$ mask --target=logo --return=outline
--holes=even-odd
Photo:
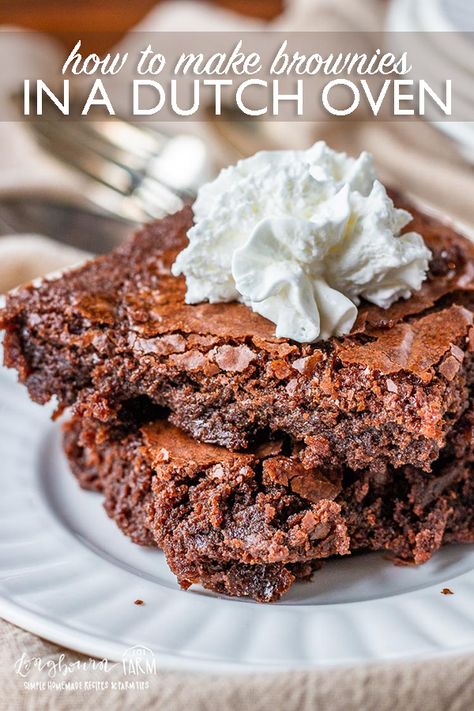
[[[126,675],[135,676],[152,674],[156,674],[157,670],[156,658],[152,650],[145,646],[139,645],[138,644],[129,648],[123,653],[122,660],[123,673]]]
[[[105,658],[100,660],[91,658],[86,660],[68,661],[64,652],[56,658],[29,657],[24,653],[17,659],[14,665],[15,672],[23,681],[23,688],[30,691],[99,690],[104,691],[110,689],[125,690],[129,689],[142,690],[150,687],[149,677],[157,673],[157,660],[152,650],[145,646],[137,644],[127,649],[123,652],[121,661],[111,662]]]

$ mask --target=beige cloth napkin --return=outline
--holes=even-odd
[[[432,711],[464,711],[474,707],[474,656],[449,657],[423,662],[361,666],[356,668],[244,676],[177,673],[161,671],[147,680],[149,687],[139,691],[110,690],[98,691],[29,691],[23,688],[24,680],[15,673],[15,662],[22,655],[57,660],[63,652],[68,662],[83,660],[78,654],[60,648],[5,622],[0,622],[0,709],[81,709],[101,707],[115,709],[211,710],[254,709],[260,711],[291,710],[371,711],[424,709]],[[464,162],[453,144],[428,124],[336,123],[309,123],[292,125],[275,122],[267,125],[268,143],[280,147],[307,146],[317,138],[324,138],[335,148],[357,153],[364,149],[374,153],[380,174],[384,180],[438,207],[448,215],[474,226],[472,199],[474,180],[471,166]],[[272,25],[276,29],[307,30],[376,30],[382,26],[385,7],[383,0],[294,0],[287,3],[287,11]],[[0,193],[24,189],[26,175],[29,191],[64,190],[64,174],[61,168],[42,156],[19,124],[2,124],[0,128]],[[35,276],[78,261],[79,253],[47,239],[30,236],[0,237],[0,292]],[[254,23],[197,2],[164,3],[142,23],[139,29],[205,30],[261,28],[261,23]],[[124,680],[118,669],[108,675],[76,672],[71,678],[75,680]],[[66,190],[74,190],[75,185],[69,176],[66,183]],[[51,51],[54,60],[54,50],[42,48],[43,58]],[[37,673],[33,678],[45,680],[45,673]]]
[[[61,653],[65,654],[64,663],[87,662],[86,658],[62,649],[7,623],[3,623],[0,629],[0,663],[1,677],[0,711],[31,710],[85,711],[99,708],[120,711],[153,709],[157,711],[471,711],[474,699],[474,661],[466,657],[433,662],[399,663],[343,669],[290,673],[230,675],[196,674],[181,672],[158,671],[157,675],[138,677],[149,687],[142,690],[125,691],[111,689],[111,682],[131,680],[130,676],[124,677],[119,667],[106,674],[97,672],[76,672],[67,678],[71,681],[80,682],[107,681],[110,687],[104,690],[58,691],[33,691],[23,688],[26,681],[45,680],[45,673],[31,673],[25,680],[15,673],[15,662],[25,654],[30,658],[38,657],[44,662],[58,660]]]

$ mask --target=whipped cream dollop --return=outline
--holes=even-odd
[[[172,269],[174,275],[186,275],[186,303],[239,301],[276,324],[276,335],[300,342],[311,342],[348,333],[356,320],[361,297],[383,308],[419,289],[426,275],[431,254],[420,235],[414,232],[399,234],[413,218],[407,211],[395,208],[384,187],[376,178],[371,157],[365,151],[356,159],[332,150],[322,140],[307,150],[261,152],[221,171],[217,178],[200,189],[194,207],[195,223],[188,233],[189,244],[178,256]]]

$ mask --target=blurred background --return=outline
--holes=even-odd
[[[256,121],[237,115],[227,108],[226,120],[217,122],[204,112],[197,121],[139,124],[119,120],[106,122],[24,121],[19,113],[0,123],[0,292],[32,277],[80,260],[87,253],[101,253],[110,250],[141,222],[158,218],[193,200],[199,185],[213,177],[220,168],[260,149],[306,148],[321,138],[335,148],[357,156],[363,149],[372,153],[381,179],[430,209],[440,211],[445,219],[462,223],[467,231],[474,227],[472,200],[474,149],[474,42],[474,3],[470,0],[253,0],[80,0],[2,0],[0,11],[0,45],[0,98],[3,106],[20,89],[23,77],[35,74],[46,79],[51,68],[60,66],[74,42],[81,38],[84,52],[104,53],[114,47],[127,48],[131,30],[189,32],[207,31],[351,32],[372,51],[384,30],[419,33],[416,37],[428,73],[453,72],[455,88],[469,113],[472,102],[472,119],[463,123],[418,121],[369,121],[362,115],[352,122],[331,121],[316,112],[311,122]]]
[[[79,35],[92,31],[107,34],[99,45],[95,42],[93,47],[84,46],[86,51],[104,51],[110,48],[109,40],[118,41],[153,9],[159,4],[159,0],[93,0],[2,0],[0,8],[0,24],[10,24],[46,32],[63,42],[65,46],[69,44],[71,31]],[[282,12],[284,0],[211,0],[214,6],[233,11],[248,17],[270,20]]]

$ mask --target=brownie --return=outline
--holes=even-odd
[[[74,404],[76,414],[112,424],[127,418],[130,405],[140,402],[167,408],[170,421],[200,441],[240,450],[271,436],[287,436],[305,444],[307,461],[314,467],[340,465],[356,470],[413,465],[428,471],[444,446],[449,432],[467,408],[473,379],[474,250],[472,244],[449,227],[397,200],[398,206],[410,208],[415,218],[408,228],[420,232],[433,255],[427,280],[420,291],[384,310],[363,302],[351,335],[306,345],[274,337],[274,325],[239,303],[186,305],[184,279],[171,276],[170,266],[186,242],[186,233],[193,221],[190,208],[147,226],[115,252],[90,262],[55,279],[21,288],[8,296],[6,307],[0,314],[0,327],[6,330],[4,345],[6,366],[16,367],[32,398],[41,404],[56,396],[60,409]]]
[[[307,579],[325,558],[363,551],[388,550],[397,562],[423,564],[443,543],[474,541],[474,479],[472,473],[473,412],[469,408],[449,434],[446,445],[430,473],[409,465],[397,470],[389,466],[383,471],[313,468],[306,463],[302,446],[283,440],[268,441],[247,452],[233,452],[214,445],[199,443],[163,419],[139,426],[115,427],[75,417],[65,426],[65,451],[82,486],[104,492],[106,512],[135,543],[161,546],[171,569],[185,589],[195,582],[216,592],[268,602],[278,599],[298,579]]]

